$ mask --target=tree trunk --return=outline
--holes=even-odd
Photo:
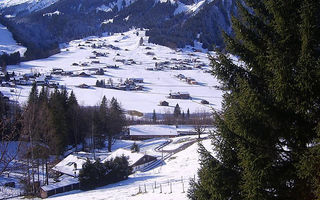
[[[108,151],[111,152],[112,142],[112,136],[110,135],[108,135]]]

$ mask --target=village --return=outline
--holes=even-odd
[[[61,156],[51,156],[48,165],[43,164],[37,169],[32,170],[37,174],[32,182],[38,196],[44,198],[80,192],[79,174],[85,162],[98,160],[104,162],[123,155],[128,158],[129,165],[133,170],[127,180],[121,181],[128,184],[131,189],[130,195],[135,195],[151,189],[165,193],[170,191],[170,184],[176,184],[177,180],[182,180],[182,185],[178,183],[179,192],[186,191],[189,186],[190,179],[194,177],[196,167],[198,162],[197,147],[199,140],[209,144],[208,134],[213,130],[213,126],[206,124],[199,126],[190,119],[188,124],[186,119],[201,113],[211,114],[213,108],[219,110],[221,105],[221,92],[218,88],[219,83],[211,76],[206,53],[192,48],[182,50],[169,48],[148,43],[143,31],[139,30],[132,30],[125,33],[88,38],[73,41],[62,45],[61,53],[45,59],[23,62],[18,65],[7,66],[6,70],[0,73],[1,98],[10,103],[24,105],[27,101],[32,87],[37,86],[39,91],[45,86],[52,92],[59,90],[66,90],[69,94],[73,92],[81,106],[95,107],[105,95],[109,103],[113,97],[118,100],[129,123],[124,132],[117,136],[110,152],[106,148],[96,148],[90,137],[91,133],[86,133],[85,146],[69,146]],[[0,187],[1,194],[11,196],[21,196],[23,192],[23,184],[19,181],[23,176],[23,171],[14,169],[0,178],[6,184]],[[191,159],[195,163],[192,169],[192,173],[182,179],[183,173],[169,172],[182,163],[174,163],[180,159]],[[25,161],[18,159],[14,166],[19,166],[21,170],[27,167]],[[162,178],[158,177],[150,178],[156,173],[164,173]],[[137,145],[140,151],[132,151],[133,145]],[[168,182],[172,174],[176,174],[169,184],[163,184]],[[131,183],[137,176],[140,181],[136,183]],[[174,113],[177,108],[179,112],[179,118]],[[146,184],[144,191],[139,184]],[[186,171],[191,166],[182,166]],[[160,183],[154,186],[150,181]],[[193,153],[184,153],[189,151]]]
[[[33,84],[35,84],[40,87],[45,86],[53,89],[64,88],[68,90],[72,90],[81,97],[86,99],[80,99],[86,104],[92,104],[97,95],[102,93],[109,94],[111,93],[120,98],[134,98],[144,99],[148,105],[140,109],[140,107],[132,104],[124,107],[128,110],[136,110],[140,112],[151,112],[154,107],[159,112],[166,112],[160,108],[168,104],[173,106],[179,103],[179,105],[184,104],[185,112],[187,108],[194,110],[210,108],[197,105],[217,105],[219,109],[218,100],[207,95],[210,90],[215,89],[216,85],[208,85],[207,79],[197,77],[205,75],[211,79],[211,75],[208,73],[208,65],[203,61],[205,56],[194,49],[186,52],[179,50],[174,51],[170,50],[160,50],[158,46],[147,43],[142,31],[135,30],[128,33],[124,33],[103,37],[93,37],[77,41],[73,41],[65,45],[61,52],[61,56],[52,59],[48,62],[36,61],[27,62],[25,68],[23,63],[18,66],[8,66],[6,71],[0,73],[0,84],[3,88],[2,92],[4,96],[12,101],[24,101]],[[93,94],[93,90],[98,91],[92,98],[86,98],[81,93]],[[133,93],[133,95],[128,94],[127,97],[116,91],[124,91]],[[182,83],[170,80],[176,78]],[[187,85],[200,89],[195,90]],[[70,54],[79,56],[66,56]],[[190,100],[186,101],[181,102],[181,100]]]

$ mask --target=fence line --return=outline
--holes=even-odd
[[[192,180],[196,180],[196,175],[193,176],[185,178],[183,176],[179,179],[168,179],[167,181],[163,181],[159,182],[155,181],[153,183],[149,182],[144,182],[143,184],[139,184],[138,189],[138,194],[143,193],[149,193],[147,192],[157,193],[161,194],[162,193],[168,194],[180,192],[183,193],[185,193],[186,188],[185,187],[185,183],[188,183]]]

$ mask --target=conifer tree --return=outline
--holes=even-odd
[[[176,104],[175,108],[174,109],[174,117],[177,119],[181,114],[181,110],[179,104]]]
[[[190,112],[189,107],[187,110],[186,119],[189,120],[190,118]]]
[[[67,112],[66,114],[68,126],[68,132],[69,144],[72,145],[76,146],[78,144],[82,141],[82,137],[80,133],[80,129],[79,127],[80,122],[79,117],[80,119],[79,113],[79,109],[80,109],[76,98],[72,90],[69,97],[67,100]]]
[[[193,182],[188,194],[191,199],[231,199],[262,200],[277,199],[308,200],[320,198],[320,172],[319,168],[320,154],[319,139],[320,115],[319,111],[320,99],[320,50],[319,46],[320,40],[320,3],[316,0],[271,0],[267,1],[245,0],[246,5],[238,3],[239,16],[232,19],[235,36],[231,37],[225,34],[225,40],[228,52],[239,57],[240,62],[235,62],[229,55],[218,52],[217,57],[210,57],[213,74],[221,81],[225,93],[224,96],[222,113],[216,113],[215,120],[217,130],[213,135],[214,150],[218,153],[215,158],[204,148],[200,147],[201,161],[201,168],[198,173],[199,180]]]
[[[98,148],[102,148],[106,145],[104,144],[108,131],[109,133],[109,120],[108,111],[109,109],[107,104],[107,100],[105,96],[103,96],[99,109],[97,115],[98,115],[95,120],[95,124],[96,134],[95,143]]]
[[[111,147],[114,139],[117,134],[120,134],[126,124],[126,120],[122,109],[120,106],[120,105],[117,100],[113,97],[110,102],[109,117],[109,122],[108,137],[108,151],[111,152]]]
[[[153,110],[153,114],[152,117],[153,123],[156,123],[157,121],[157,116],[155,110]]]

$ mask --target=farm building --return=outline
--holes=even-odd
[[[190,94],[187,92],[178,92],[176,93],[169,93],[169,98],[174,99],[190,99]]]
[[[163,125],[135,125],[129,127],[129,137],[134,140],[147,139],[163,137],[174,137],[178,136],[178,134],[175,126]]]
[[[60,75],[64,72],[63,69],[59,68],[53,68],[52,70],[52,74],[59,75]]]
[[[160,101],[159,105],[162,106],[169,106],[169,103],[166,101]]]
[[[77,87],[86,89],[90,88],[90,86],[86,84],[81,84]]]
[[[129,81],[131,81],[135,83],[143,83],[144,81],[144,79],[142,78],[129,78]]]
[[[76,178],[79,174],[79,172],[82,168],[82,166],[86,161],[87,159],[83,153],[78,153],[78,155],[76,154],[71,154],[65,158],[52,168],[53,170],[58,172],[64,174],[71,176],[76,176]]]
[[[89,74],[85,72],[80,72],[78,75],[78,76],[83,77],[90,77],[90,74]]]
[[[177,133],[180,135],[197,135],[198,133],[196,131],[194,126],[192,125],[180,125],[178,126],[177,127]],[[208,134],[213,131],[214,131],[214,127],[210,125],[208,125],[203,128],[203,132],[204,134]]]
[[[113,152],[112,154],[102,161],[103,162],[104,162],[108,160],[113,159],[116,157],[120,157],[123,155],[128,158],[129,165],[133,168],[133,172],[138,171],[151,162],[157,159],[155,158],[157,157],[152,156],[142,153],[136,152],[132,152],[131,150],[120,148]]]
[[[78,179],[70,177],[70,178],[62,180],[63,181],[55,183],[48,185],[47,185],[40,187],[40,194],[41,198],[46,198],[53,195],[66,192],[77,189],[79,189],[79,183]]]

